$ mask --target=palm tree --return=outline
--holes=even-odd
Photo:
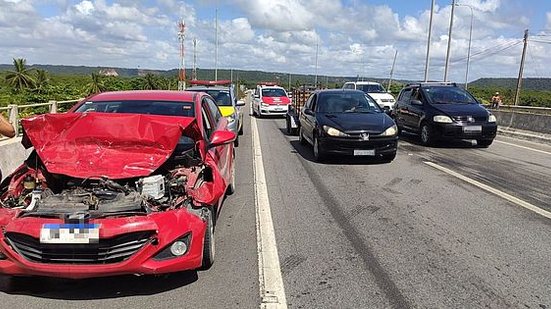
[[[154,90],[159,89],[159,87],[155,75],[151,73],[148,73],[143,77],[142,82],[142,89],[147,90]]]
[[[44,89],[49,83],[49,79],[48,72],[45,70],[39,69],[37,70],[36,71],[36,75],[34,91],[41,93],[46,89]]]
[[[104,84],[99,73],[93,72],[91,75],[91,80],[86,86],[86,91],[88,95],[102,92],[106,89]]]
[[[30,73],[31,73],[32,69],[26,68],[26,59],[20,58],[13,59],[14,68],[16,68],[12,71],[8,71],[5,77],[6,81],[17,91],[33,87],[34,81]]]

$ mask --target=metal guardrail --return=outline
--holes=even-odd
[[[532,114],[547,115],[551,115],[551,108],[540,107],[524,106],[506,105],[502,105],[496,110],[515,112],[520,112]]]
[[[28,116],[42,114],[45,112],[37,112],[36,108],[47,107],[47,113],[57,113],[60,107],[67,105],[71,106],[83,99],[78,99],[76,100],[56,101],[52,100],[46,103],[39,103],[22,105],[18,105],[12,104],[5,107],[0,107],[0,112],[7,112],[9,122],[14,126],[16,133],[16,137],[20,132],[20,120],[25,117],[21,117],[21,111],[25,111],[29,109],[34,109],[36,110],[26,115]],[[0,140],[5,139],[0,137]]]

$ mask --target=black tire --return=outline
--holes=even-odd
[[[481,139],[483,140],[477,140],[477,146],[483,148],[487,148],[493,143],[493,139],[487,140]]]
[[[241,126],[239,130],[238,135],[243,135],[244,131],[243,130],[243,125],[241,122],[240,125]]]
[[[322,162],[326,157],[325,151],[320,147],[317,136],[314,135],[313,142],[313,150],[314,158],[316,162]]]
[[[385,162],[389,163],[395,159],[396,155],[396,153],[392,153],[394,154],[386,154],[382,156],[382,160]]]
[[[422,123],[421,127],[420,138],[421,143],[426,146],[432,145],[434,142],[434,134],[432,129],[430,125],[426,123]]]
[[[230,180],[230,184],[228,185],[226,193],[228,194],[226,195],[231,195],[235,193],[235,156],[234,154],[234,159],[231,173],[232,173]]]
[[[299,130],[299,140],[300,144],[305,145],[307,144],[307,142],[305,138],[304,138],[302,127],[300,127]]]
[[[239,137],[237,136],[234,142],[234,147],[239,147]]]
[[[215,256],[215,246],[214,223],[214,216],[217,215],[212,212],[211,208],[207,208],[207,214],[206,218],[207,226],[204,239],[203,246],[203,256],[201,269],[205,270],[208,269],[213,265]]]

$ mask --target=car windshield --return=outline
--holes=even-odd
[[[204,92],[208,94],[214,99],[216,104],[219,106],[232,106],[232,104],[230,94],[228,90],[214,89],[189,89],[189,88],[186,90],[191,91],[200,92]]]
[[[264,88],[266,89],[262,89],[262,96],[265,97],[285,97],[287,96],[284,90],[279,88]]]
[[[385,91],[385,89],[379,84],[368,84],[366,85],[357,85],[357,90],[360,90],[367,93],[384,93]]]
[[[172,116],[194,117],[193,102],[164,101],[144,100],[122,100],[120,101],[88,101],[81,105],[75,112],[90,112],[113,113],[125,113],[146,114]]]
[[[436,104],[478,104],[475,98],[462,88],[454,87],[430,87],[428,88],[424,88],[423,90],[425,94],[429,99],[431,101]]]
[[[382,111],[376,102],[372,99],[364,94],[359,92],[351,93],[342,92],[344,93],[334,93],[320,94],[318,102],[318,112],[325,113],[380,113]]]

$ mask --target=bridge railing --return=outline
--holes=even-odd
[[[67,110],[82,99],[75,100],[58,101],[52,100],[45,103],[40,103],[20,105],[11,104],[6,107],[0,107],[0,113],[7,113],[8,121],[13,125],[17,136],[21,132],[20,123],[21,119],[24,118],[35,115],[47,113],[54,113],[63,112]],[[7,139],[3,137],[0,137],[0,140]]]
[[[533,114],[542,115],[551,115],[551,108],[539,107],[525,106],[505,105],[501,105],[497,110],[513,112],[520,112]]]

